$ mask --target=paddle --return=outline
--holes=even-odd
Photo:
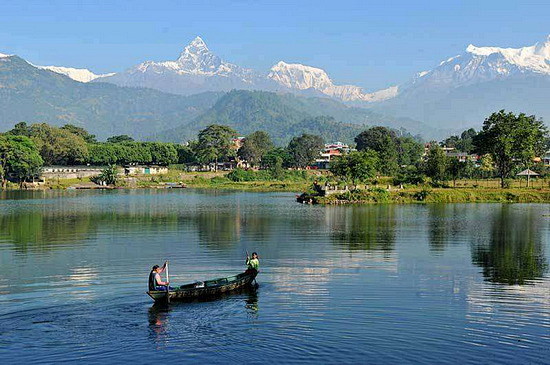
[[[170,303],[169,290],[169,262],[167,259],[166,264],[166,279],[167,283],[166,288],[166,297],[168,305]]]

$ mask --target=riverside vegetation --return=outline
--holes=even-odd
[[[126,135],[112,136],[102,143],[82,128],[70,124],[59,128],[44,124],[19,123],[12,130],[0,135],[0,170],[3,186],[23,186],[24,182],[36,178],[42,165],[65,165],[86,164],[106,167],[100,176],[92,177],[92,181],[124,187],[147,187],[160,186],[167,182],[181,182],[190,187],[280,191],[306,191],[314,203],[336,204],[347,203],[470,202],[512,201],[516,202],[549,201],[548,168],[535,157],[543,155],[548,148],[548,129],[536,117],[499,111],[486,118],[481,131],[469,130],[440,142],[430,142],[426,153],[423,144],[416,138],[384,127],[371,127],[355,136],[356,149],[332,159],[329,171],[305,169],[313,164],[324,146],[323,138],[317,135],[305,134],[295,137],[284,147],[275,146],[267,132],[256,131],[239,141],[237,132],[228,126],[212,124],[200,131],[196,140],[184,144],[136,141]],[[130,181],[117,176],[115,165],[152,164],[170,166],[166,175],[136,176]],[[541,174],[533,189],[521,188],[522,181],[514,178],[516,173],[525,168],[530,168]],[[310,189],[314,182],[348,187],[345,191],[325,197],[320,196]],[[221,162],[245,162],[246,168],[236,168],[229,172],[216,170]],[[64,188],[87,179],[59,180],[49,183],[49,188]],[[446,154],[442,146],[461,152],[462,159]],[[213,171],[201,172],[189,172],[189,166],[199,166]],[[498,188],[494,183],[498,178]]]

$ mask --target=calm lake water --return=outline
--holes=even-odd
[[[62,361],[161,363],[169,361],[206,363],[485,363],[550,363],[550,204],[502,204],[393,205],[333,207],[298,205],[290,193],[205,192],[188,189],[164,190],[45,192],[13,192],[0,195],[0,363],[54,363]],[[261,260],[258,291],[230,295],[213,301],[176,304],[167,309],[154,307],[146,293],[149,268],[169,258],[171,282],[179,284],[242,272],[245,250],[259,252]]]

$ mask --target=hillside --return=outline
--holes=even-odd
[[[334,100],[326,98],[309,98],[288,94],[280,94],[262,91],[252,91],[236,90],[228,93],[219,99],[213,107],[200,116],[190,122],[155,135],[150,138],[173,141],[180,141],[194,138],[199,130],[211,124],[222,124],[231,126],[243,136],[257,130],[263,130],[269,133],[277,144],[286,143],[291,137],[304,133],[313,133],[320,134],[328,140],[341,140],[351,142],[353,137],[368,126],[383,125],[398,129],[402,128],[414,133],[419,129],[423,127],[421,123],[405,119],[386,118],[369,110],[347,106]],[[407,125],[414,128],[410,131]]]
[[[0,131],[9,130],[16,122],[25,121],[30,123],[45,122],[56,126],[70,123],[83,127],[95,134],[101,139],[118,134],[127,134],[139,138],[180,125],[195,118],[213,105],[222,93],[206,93],[189,96],[172,95],[149,89],[126,88],[104,83],[81,83],[54,72],[35,67],[16,56],[0,57]]]
[[[235,90],[225,94],[221,92],[210,92],[186,96],[164,93],[153,89],[122,87],[106,83],[90,83],[78,82],[64,75],[35,66],[16,56],[0,57],[0,131],[8,130],[21,120],[30,123],[44,122],[59,126],[69,123],[85,128],[100,139],[119,134],[128,134],[137,139],[152,139],[179,142],[194,138],[200,129],[212,123],[232,125],[239,133],[246,134],[256,130],[267,130],[277,142],[283,143],[299,133],[318,133],[329,139],[351,140],[364,126],[382,125],[397,129],[404,129],[413,134],[420,134],[430,139],[438,132],[412,119],[386,117],[366,109],[347,106],[336,100],[324,97],[308,97],[272,92]]]

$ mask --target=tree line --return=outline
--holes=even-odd
[[[522,169],[533,168],[544,174],[546,168],[542,165],[542,161],[536,162],[534,158],[543,156],[550,148],[548,129],[541,120],[523,113],[517,114],[502,110],[492,114],[484,121],[482,129],[478,132],[473,129],[466,130],[459,136],[452,136],[439,143],[435,142],[429,143],[429,149],[422,159],[418,158],[418,147],[411,141],[397,140],[391,130],[381,127],[374,127],[356,136],[357,151],[341,157],[331,164],[331,170],[337,177],[355,184],[371,179],[377,175],[393,176],[395,184],[408,183],[416,184],[424,182],[429,177],[434,185],[441,185],[450,180],[455,184],[458,178],[483,178],[496,176],[500,179],[501,187],[507,187],[509,179]],[[449,156],[441,147],[450,147],[467,154],[461,159],[456,156]],[[469,154],[476,154],[475,159],[470,158]]]
[[[269,134],[263,131],[256,131],[239,140],[237,131],[227,126],[216,124],[209,125],[198,133],[197,139],[184,144],[136,141],[126,135],[113,136],[102,142],[83,128],[68,124],[62,127],[56,127],[44,123],[28,125],[22,121],[9,131],[0,135],[0,177],[4,185],[8,176],[20,182],[37,175],[42,165],[71,165],[86,164],[102,166],[136,164],[193,164],[214,165],[215,169],[220,162],[233,161],[237,158],[247,162],[249,166],[272,170],[275,174],[283,168],[307,168],[318,158],[325,141],[318,135],[305,133],[295,137],[284,147],[277,146],[273,143]],[[329,165],[334,175],[344,180],[358,183],[379,175],[394,177],[395,183],[418,183],[429,177],[434,183],[477,175],[488,177],[495,175],[500,178],[503,188],[508,180],[520,168],[533,167],[534,156],[542,156],[548,148],[548,130],[542,121],[522,113],[517,115],[502,110],[487,117],[479,133],[472,129],[466,130],[459,136],[452,136],[439,143],[430,143],[430,149],[424,157],[424,143],[385,127],[372,127],[355,136],[356,151],[335,158]],[[479,161],[463,160],[448,157],[440,145],[457,148],[456,150],[480,155]]]

